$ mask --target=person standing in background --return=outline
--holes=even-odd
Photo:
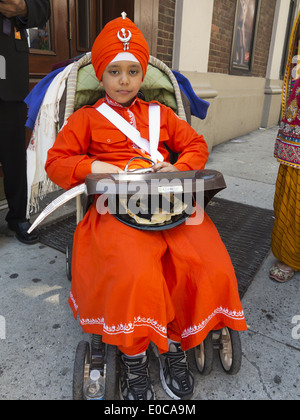
[[[27,109],[24,100],[29,91],[29,79],[28,46],[26,30],[28,28],[44,26],[50,16],[50,0],[0,0],[0,53],[2,66],[0,80],[0,159],[4,176],[4,189],[9,209],[6,220],[10,229],[15,231],[17,239],[26,244],[32,244],[38,241],[38,235],[26,233],[31,223],[26,219],[27,196],[26,151],[26,137],[25,126],[27,114]]]
[[[275,221],[272,233],[272,251],[274,255],[278,260],[271,268],[269,274],[270,278],[278,282],[283,283],[287,282],[294,276],[295,272],[300,270],[300,155],[300,80],[299,76],[300,34],[300,11],[293,28],[290,40],[289,55],[283,84],[282,105],[282,118],[275,145],[275,156],[280,163],[276,185],[274,204]]]

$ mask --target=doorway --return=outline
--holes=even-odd
[[[134,20],[134,0],[56,0],[51,0],[51,17],[49,22],[42,28],[34,28],[29,30],[28,38],[29,42],[30,52],[29,60],[30,64],[30,77],[31,87],[51,71],[53,66],[81,55],[91,50],[94,41],[97,36],[105,24],[112,19],[121,16],[121,12],[125,10],[129,18]]]

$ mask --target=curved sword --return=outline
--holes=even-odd
[[[86,192],[86,186],[84,182],[83,184],[82,184],[71,189],[65,192],[50,203],[41,213],[37,218],[30,228],[27,232],[29,234],[48,216],[58,208],[62,205],[74,198]]]

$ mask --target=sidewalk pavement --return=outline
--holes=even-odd
[[[41,244],[26,246],[17,241],[4,223],[5,211],[0,211],[0,400],[45,400],[72,399],[72,377],[75,350],[79,341],[91,338],[82,332],[80,326],[74,319],[67,303],[70,286],[65,274],[65,255]],[[214,369],[210,376],[202,378],[195,369],[195,389],[194,400],[284,400],[289,399],[300,400],[300,315],[299,300],[300,272],[288,284],[278,284],[269,279],[268,272],[274,258],[271,251],[261,266],[242,301],[249,329],[241,334],[243,357],[241,370],[235,377],[224,374],[216,358]],[[218,197],[263,208],[272,209],[278,165],[273,156],[274,143],[277,131],[275,127],[267,130],[258,130],[215,147],[211,153],[207,168],[215,169],[223,173],[228,188],[220,193]],[[152,362],[151,369],[158,400],[169,400],[159,383],[157,362]],[[71,203],[62,210],[67,213],[76,207]]]

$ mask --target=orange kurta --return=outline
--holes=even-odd
[[[122,223],[111,214],[99,215],[94,203],[76,229],[74,240],[71,293],[69,301],[75,317],[79,315],[81,326],[85,332],[103,335],[104,342],[116,345],[127,354],[136,354],[146,349],[150,341],[154,342],[162,353],[168,350],[167,337],[181,342],[184,350],[194,347],[204,340],[209,331],[226,326],[236,330],[246,330],[246,325],[238,291],[236,277],[227,251],[214,225],[206,214],[201,225],[181,225],[170,230],[152,232],[134,229]],[[59,135],[53,148],[49,151],[46,169],[51,179],[63,188],[68,189],[84,181],[86,175],[91,172],[91,163],[96,159],[117,165],[123,169],[130,158],[145,154],[94,109],[101,105],[102,99],[93,107],[85,107],[72,115]],[[161,105],[161,126],[159,150],[168,161],[168,153],[164,147],[164,143],[180,154],[175,166],[180,170],[204,169],[208,154],[206,143],[188,124],[177,117],[171,109]],[[149,139],[148,118],[148,104],[138,99],[129,108],[113,107],[117,112],[137,127],[143,138]]]

